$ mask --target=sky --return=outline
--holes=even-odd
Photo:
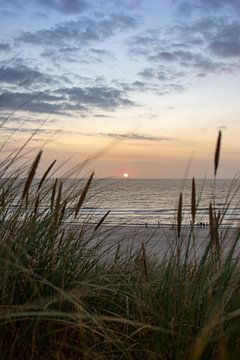
[[[2,156],[20,146],[35,132],[28,146],[34,150],[44,147],[43,168],[56,158],[60,163],[69,160],[71,167],[89,158],[88,166],[95,170],[97,177],[118,177],[125,173],[134,178],[180,178],[188,176],[212,177],[214,151],[218,130],[222,131],[223,139],[219,177],[232,178],[240,169],[240,0],[34,0],[0,0],[0,140],[6,142]]]

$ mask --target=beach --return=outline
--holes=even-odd
[[[120,249],[122,255],[131,253],[132,254],[136,254],[140,251],[143,244],[149,257],[160,260],[175,255],[177,249],[181,249],[183,254],[184,254],[188,246],[189,255],[190,257],[195,256],[200,257],[204,252],[210,240],[210,226],[203,227],[195,226],[193,230],[190,226],[183,226],[181,230],[181,234],[178,239],[176,226],[160,225],[159,227],[153,226],[138,225],[138,226],[127,225],[119,226],[110,226],[102,225],[97,231],[93,241],[101,242],[101,252],[105,254],[106,257],[112,258]],[[227,254],[239,233],[239,229],[235,227],[220,226],[218,231],[219,235],[219,241],[223,254]],[[91,235],[95,227],[91,226],[87,226],[86,231]],[[240,249],[237,243],[236,251]]]

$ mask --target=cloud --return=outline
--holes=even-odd
[[[89,6],[87,2],[83,0],[59,0],[33,0],[36,4],[42,7],[54,10],[64,14],[76,14],[81,13],[86,10]]]
[[[177,22],[169,27],[147,30],[128,39],[126,45],[131,58],[145,61],[147,66],[138,72],[138,76],[147,83],[154,85],[151,89],[156,89],[158,83],[160,94],[170,93],[172,91],[182,91],[186,88],[185,83],[190,84],[189,79],[204,77],[211,74],[221,75],[222,74],[237,74],[240,70],[239,62],[240,54],[240,20],[230,21],[226,16],[216,17],[210,17],[206,18],[202,16],[195,20],[191,20],[187,22]]]
[[[14,66],[10,67],[4,67],[0,68],[0,83],[11,84],[19,85],[23,86],[23,84],[28,85],[32,83],[33,82],[37,83],[48,84],[52,81],[51,77],[36,70],[32,69],[27,66],[23,65]]]
[[[22,8],[32,6],[41,8],[45,11],[53,10],[54,11],[64,14],[64,15],[69,14],[77,14],[81,13],[90,7],[87,1],[83,0],[11,0],[10,5],[15,7],[19,9],[20,8]],[[0,0],[2,1],[8,5],[9,5],[9,1],[7,0]]]
[[[176,71],[175,69],[168,66],[160,66],[158,67],[145,68],[140,73],[139,71],[138,76],[140,77],[148,84],[147,88],[152,91],[159,95],[164,95],[174,93],[179,93],[185,91],[186,89],[183,81],[185,76],[186,75],[184,71]],[[149,85],[152,84],[152,88],[151,85]]]
[[[226,41],[215,41],[210,44],[210,48],[213,52],[215,54],[224,57],[240,57],[240,42],[238,38],[237,41],[230,41],[232,42]]]
[[[22,134],[28,133],[26,134],[32,133],[43,134],[50,135],[52,134],[61,132],[61,129],[60,131],[55,129],[36,128],[31,127],[27,128],[21,127],[2,127],[2,130],[6,133],[24,133]]]
[[[1,9],[0,14],[3,18],[13,18],[17,16],[18,15],[14,12],[6,10],[2,10]]]
[[[113,118],[113,116],[104,114],[95,114],[94,117],[99,118]]]
[[[133,9],[135,10],[141,6],[142,0],[102,0],[103,5],[104,4],[109,3],[107,4],[112,4],[117,7],[121,7],[129,9]]]
[[[69,88],[60,88],[49,93],[47,92],[32,92],[34,93],[26,92],[3,92],[0,101],[0,107],[1,111],[14,111],[19,110],[37,113],[71,114],[72,111],[78,111],[82,112],[93,111],[96,109],[104,109],[113,111],[119,107],[127,107],[135,105],[134,102],[127,98],[127,95],[122,91],[115,88],[105,86],[107,87],[89,87],[81,88],[77,87]]]
[[[100,48],[92,48],[88,49],[88,55],[94,57],[96,62],[102,62],[107,59],[110,60],[115,59],[114,55],[111,51]]]
[[[193,13],[197,12],[203,14],[211,12],[215,15],[222,12],[223,11],[230,11],[233,13],[239,13],[240,11],[240,5],[239,0],[186,0],[182,1],[176,0],[172,0],[172,2],[176,7],[178,12],[182,15],[188,17],[192,15]]]
[[[122,81],[113,81],[113,85],[114,84],[119,88],[128,93],[134,93],[147,92],[154,93],[161,96],[166,95],[172,93],[177,93],[181,92],[185,90],[185,87],[181,84],[176,81],[163,82],[161,83],[156,81],[159,80],[155,78],[154,81],[149,81],[149,79],[143,79],[144,81],[137,80],[130,83]]]
[[[226,130],[229,128],[225,125],[222,125],[217,128],[220,130]]]
[[[221,57],[235,57],[239,58],[240,56],[240,23],[238,22],[234,22],[236,23],[227,24],[218,31],[211,42],[210,41],[209,47],[215,55],[217,55]]]
[[[57,97],[50,95],[38,93],[14,92],[6,92],[1,95],[0,101],[0,110],[2,111],[6,110],[14,112],[20,110],[35,113],[53,113],[64,114],[65,111],[64,104],[62,104],[62,97]]]
[[[210,54],[203,55],[201,51],[197,52],[193,51],[182,51],[170,51],[162,53],[158,53],[154,55],[148,57],[149,60],[158,64],[160,64],[160,69],[159,71],[147,69],[143,70],[140,74],[142,76],[155,78],[161,81],[171,81],[182,78],[189,73],[185,69],[188,69],[203,72],[207,75],[212,73],[216,74],[229,72],[230,74],[234,68],[233,64],[229,64],[222,61],[217,61],[211,58]],[[169,66],[169,63],[175,65],[175,68]]]
[[[100,136],[108,137],[116,139],[125,140],[129,140],[146,141],[150,141],[159,142],[173,140],[172,138],[165,137],[161,137],[149,135],[140,134],[132,133],[123,134],[115,133],[99,133]]]
[[[69,135],[77,135],[91,137],[100,137],[116,139],[118,140],[137,141],[159,142],[166,141],[171,141],[174,139],[168,137],[148,135],[147,134],[129,133],[101,133],[103,132],[91,133],[78,131],[66,130],[52,129],[40,128],[33,128],[31,127],[27,128],[21,127],[23,128],[13,127],[3,127],[2,130],[7,133],[21,133],[25,134],[34,133],[48,135],[56,134]]]
[[[238,0],[198,0],[199,5],[202,10],[209,9],[213,10],[215,13],[217,8],[218,12],[221,9],[230,9],[233,11],[240,11],[240,4]],[[192,1],[193,3],[193,0]]]
[[[79,48],[80,43],[81,47],[88,46],[93,43],[101,42],[109,38],[118,32],[133,28],[136,26],[137,22],[135,18],[124,14],[112,14],[101,19],[89,18],[83,18],[76,20],[72,20],[61,23],[50,29],[45,29],[34,32],[23,32],[17,37],[16,41],[19,42],[31,44],[35,46],[41,45],[45,47],[62,48],[75,45]]]
[[[147,50],[150,50],[160,46],[161,39],[161,34],[162,32],[158,29],[152,30],[148,29],[143,32],[132,36],[127,39],[126,44],[128,51],[128,53],[134,57],[135,56],[141,55],[145,55]]]
[[[110,51],[105,49],[93,48],[85,48],[78,46],[69,46],[61,47],[52,51],[52,49],[47,49],[42,52],[41,56],[49,60],[50,58],[54,64],[59,64],[63,61],[70,63],[75,63],[79,64],[80,63],[89,64],[102,63],[106,61],[114,59],[114,54]]]
[[[44,12],[34,11],[33,13],[33,17],[38,18],[36,19],[41,19],[45,20],[48,19],[48,15],[43,13]]]
[[[196,44],[199,52],[201,51],[205,53],[205,56],[210,56],[214,55],[226,62],[226,58],[236,58],[240,56],[240,23],[239,18],[235,20],[226,16],[222,16],[218,18],[207,18],[190,22],[188,24],[184,24],[178,25],[171,30],[175,33],[181,38],[185,39],[185,43],[189,44],[189,40],[193,37],[201,39],[202,44]],[[188,35],[191,34],[191,37]]]
[[[125,96],[127,95],[120,90],[112,87],[103,86],[98,87],[91,87],[81,88],[77,87],[60,89],[57,92],[67,97],[68,101],[72,102],[76,104],[79,103],[96,108],[101,108],[114,110],[114,108],[121,106],[131,106],[135,104]]]
[[[138,73],[138,75],[147,80],[150,80],[155,78],[156,74],[155,70],[152,68],[148,68],[150,67],[143,69],[142,71]]]
[[[149,60],[156,61],[154,60],[160,61],[158,60],[162,61],[161,60],[165,62],[165,61],[168,62],[176,61],[176,57],[173,53],[166,51],[162,51],[158,52],[158,53],[151,56],[149,56]]]
[[[190,17],[191,13],[192,15],[193,7],[189,2],[184,1],[177,4],[177,10],[181,15],[186,17]]]
[[[143,30],[146,25],[140,23],[137,16],[139,8],[145,18],[141,1],[135,0],[18,0],[13,0],[13,3],[25,6],[31,4],[29,12],[38,16],[49,15],[48,24],[56,24],[46,28],[39,28],[39,21],[31,30],[15,32],[15,45],[12,50],[26,50],[27,61],[0,69],[0,81],[9,97],[16,97],[16,104],[23,100],[21,96],[35,95],[38,89],[41,95],[30,104],[26,105],[25,110],[39,113],[41,104],[44,112],[53,112],[64,113],[75,111],[87,112],[96,109],[108,109],[113,110],[120,106],[129,106],[136,105],[128,95],[134,93],[149,92],[161,95],[185,91],[195,79],[203,78],[212,74],[234,74],[239,71],[240,43],[240,22],[235,15],[228,16],[237,6],[240,0],[229,0],[229,2],[221,0],[171,0],[188,19],[183,16],[170,20],[169,24],[140,32],[136,32],[138,24]],[[116,51],[116,44],[111,44],[117,40],[119,44],[125,42],[127,55],[131,57],[130,73],[136,63],[135,72],[127,79],[114,79],[115,74],[109,70],[125,57],[122,50],[119,58],[111,51]],[[45,69],[49,72],[68,73],[68,68],[73,72],[91,77],[85,82],[78,77],[68,76],[60,81],[59,77],[48,76]],[[97,81],[95,73],[110,75],[109,84],[103,79]],[[76,16],[66,17],[67,21],[56,23],[57,19],[63,19],[62,15],[71,14]],[[0,42],[0,51],[7,51],[7,44]],[[203,9],[212,9],[217,6],[214,16],[210,10],[204,12]],[[60,12],[62,16],[51,14],[49,10]],[[38,68],[30,65],[38,60]],[[54,100],[47,99],[47,95],[55,97]],[[96,65],[106,62],[106,67]],[[22,89],[18,87],[26,82]],[[117,68],[116,75],[120,72]]]
[[[171,68],[168,66],[163,66],[161,65],[157,67],[146,68],[139,72],[138,75],[142,78],[146,80],[157,80],[161,82],[162,83],[171,83],[175,81],[181,81],[181,79],[183,79],[187,72],[183,71],[178,71],[173,68]]]
[[[11,48],[9,44],[4,42],[0,42],[0,52],[7,52],[11,50]]]

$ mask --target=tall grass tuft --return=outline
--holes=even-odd
[[[66,183],[61,179],[52,178],[49,174],[54,174],[55,161],[48,167],[40,180],[35,177],[42,153],[40,152],[31,165],[25,169],[21,167],[16,173],[16,166],[10,171],[13,165],[11,156],[0,164],[0,173],[5,175],[8,168],[9,177],[0,178],[0,342],[1,360],[48,359],[52,360],[79,359],[121,359],[218,360],[225,359],[238,360],[240,351],[240,304],[239,229],[222,232],[221,224],[225,213],[219,212],[209,198],[209,235],[197,237],[203,230],[194,226],[197,212],[195,179],[192,180],[192,193],[190,202],[193,230],[185,234],[183,220],[183,193],[179,197],[177,216],[177,232],[168,231],[169,252],[160,256],[151,255],[151,238],[148,243],[145,234],[150,234],[146,228],[131,241],[126,232],[122,234],[127,243],[117,238],[117,231],[114,227],[110,232],[103,226],[109,211],[99,220],[94,222],[94,211],[90,220],[83,217],[83,208],[89,198],[94,197],[94,185],[93,174],[86,180],[76,179]],[[215,176],[218,168],[221,139],[220,135],[215,156]],[[195,234],[197,246],[193,258],[191,252]],[[182,244],[177,249],[173,246],[180,239]],[[22,205],[22,201],[27,199],[27,208]]]

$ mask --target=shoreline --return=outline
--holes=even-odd
[[[111,226],[104,224],[96,230],[96,231],[93,237],[93,244],[100,244],[99,248],[100,254],[104,254],[108,259],[112,259],[121,247],[121,255],[133,254],[140,253],[139,252],[144,244],[147,255],[153,258],[157,258],[160,260],[164,258],[173,256],[180,247],[182,251],[183,256],[186,250],[189,245],[189,258],[193,258],[193,256],[201,257],[206,249],[210,239],[210,227],[194,227],[193,232],[189,225],[183,226],[180,237],[177,236],[177,228],[171,228],[171,226],[149,227],[141,226],[125,225]],[[239,228],[221,226],[219,229],[219,241],[223,253],[227,253],[239,233]],[[92,224],[86,224],[84,231],[90,237],[92,236],[95,226]],[[240,250],[240,244],[236,246],[236,252]],[[78,225],[73,225],[73,228],[78,227]]]
[[[147,222],[139,223],[109,223],[104,221],[101,227],[107,227],[111,228],[120,227],[125,227],[134,228],[132,227],[141,228],[159,229],[161,228],[174,229],[178,228],[176,223],[163,223],[159,222],[159,224]],[[80,226],[84,225],[95,226],[99,223],[97,222],[92,222],[88,221],[84,222],[72,221],[65,221],[66,225]],[[232,229],[240,229],[240,224],[227,223],[225,224],[221,224],[219,225],[219,229],[231,228]],[[193,228],[196,229],[209,229],[210,227],[209,223],[196,223]],[[192,225],[188,223],[184,223],[180,226],[185,229],[192,227]]]

